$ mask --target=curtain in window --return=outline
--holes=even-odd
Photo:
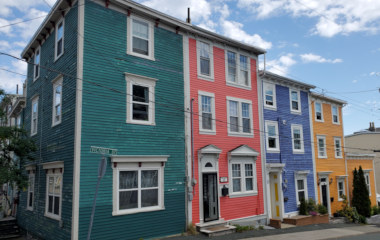
[[[133,18],[132,25],[133,46],[133,52],[135,52],[141,54],[148,55],[149,53],[148,44],[149,46],[149,26],[147,23],[134,19]]]
[[[138,206],[138,171],[120,171],[119,176],[119,209],[126,209],[137,208]]]
[[[253,165],[251,164],[245,164],[245,166],[246,188],[245,190],[248,191],[252,191],[253,189]]]
[[[142,171],[141,172],[141,189],[142,187],[141,194],[141,207],[157,206],[158,204],[158,170],[144,170]]]

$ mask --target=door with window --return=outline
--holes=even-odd
[[[320,187],[321,197],[321,201],[322,205],[323,205],[328,209],[329,209],[328,206],[329,202],[327,201],[329,200],[328,193],[328,184],[326,178],[320,178]]]
[[[217,174],[215,173],[203,173],[203,199],[204,221],[206,222],[216,220],[218,220],[219,213],[218,212],[218,201],[217,180]]]

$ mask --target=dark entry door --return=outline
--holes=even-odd
[[[324,178],[321,179],[321,185],[322,203],[328,210],[328,201],[327,186],[326,179]]]
[[[217,174],[215,173],[204,173],[203,176],[203,200],[204,216],[204,220],[205,222],[215,220],[217,220],[219,215],[218,212],[218,202],[217,181]]]

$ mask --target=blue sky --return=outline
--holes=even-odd
[[[380,0],[374,0],[235,0],[175,0],[139,0],[139,2],[180,19],[185,20],[187,13],[187,6],[191,8],[192,23],[218,33],[252,45],[258,46],[266,49],[266,69],[293,79],[316,85],[315,91],[321,93],[347,101],[347,105],[344,109],[344,125],[345,135],[361,129],[368,128],[370,121],[375,122],[375,126],[380,127],[380,40]],[[0,5],[0,51],[5,52],[18,56],[48,12],[56,0],[19,0],[5,1],[1,0]],[[21,85],[26,77],[15,73],[26,74],[26,64],[11,58],[0,55],[0,87],[11,93],[16,92],[16,84]],[[17,22],[34,18],[38,19],[22,23]],[[260,66],[262,69],[264,61],[260,57]]]

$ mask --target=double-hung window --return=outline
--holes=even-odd
[[[128,54],[152,60],[154,60],[154,28],[151,22],[141,18],[134,16],[130,16],[127,20],[128,43],[127,50]]]
[[[237,135],[248,136],[253,136],[252,113],[252,102],[248,100],[240,99],[231,97],[227,97],[227,101],[228,129],[228,133],[233,136]]]
[[[315,102],[315,117],[316,121],[321,121],[322,123],[323,119],[323,114],[322,103],[318,102]]]
[[[203,41],[197,41],[197,50],[198,56],[197,60],[198,72],[198,77],[206,80],[213,81],[214,76],[213,69],[213,48],[211,44],[207,42]]]
[[[216,129],[215,126],[215,98],[213,93],[203,92],[204,91],[200,91],[198,92],[199,98],[198,97],[199,105],[199,130],[201,134],[215,134]]]
[[[307,186],[307,180],[306,176],[299,176],[295,178],[296,184],[296,196],[297,204],[299,205],[301,200],[303,199],[306,200],[308,199]]]
[[[290,89],[290,100],[291,112],[300,113],[301,111],[301,106],[300,95],[300,91]]]
[[[326,140],[325,136],[317,136],[318,152],[318,157],[321,158],[327,158],[326,147]]]
[[[155,125],[155,116],[154,97],[155,85],[157,80],[155,79],[137,75],[126,73],[127,89],[127,123],[141,124],[150,125]]]
[[[63,55],[64,51],[64,20],[63,18],[57,23],[56,27],[55,42],[55,60],[56,60],[61,56]]]
[[[113,215],[129,214],[139,212],[154,211],[164,209],[164,164],[167,160],[168,156],[119,156],[112,159],[113,163],[113,182],[114,186],[113,201]]]
[[[264,91],[264,107],[272,109],[276,109],[276,92],[275,85],[271,83],[266,83],[265,81],[263,85]]]
[[[62,191],[63,169],[64,164],[61,160],[56,162],[49,162],[43,164],[43,168],[46,172],[46,195],[45,212],[45,216],[58,220],[62,219],[61,218]]]
[[[344,157],[342,155],[342,149],[341,138],[337,137],[334,138],[335,152],[335,156],[336,158],[340,158]]]
[[[227,67],[228,73],[228,77],[227,81],[229,82],[236,83],[237,81],[237,58],[237,54],[233,52],[229,51],[227,51],[227,55],[228,69]]]
[[[52,126],[54,126],[60,123],[62,118],[62,87],[63,79],[64,78],[60,77],[53,83],[53,99],[52,122]]]
[[[41,47],[38,47],[35,52],[34,57],[34,80],[36,80],[40,75],[40,61]]]
[[[32,100],[32,104],[31,121],[31,135],[35,135],[37,133],[38,123],[38,102],[39,98],[37,97],[36,97]]]
[[[232,51],[227,50],[226,53],[226,72],[227,84],[230,85],[235,86],[250,87],[250,66],[249,57],[246,56]]]
[[[340,179],[339,178],[337,182],[338,186],[338,201],[343,201],[343,197],[345,194],[345,189],[344,178]]]
[[[28,187],[27,205],[27,210],[33,210],[34,202],[34,194],[35,178],[35,174],[33,170],[30,170],[29,176]]]
[[[370,179],[370,175],[369,171],[365,171],[364,174],[365,181],[366,185],[369,195],[370,197],[371,195],[371,188]]]
[[[279,143],[279,139],[278,122],[276,121],[265,121],[265,125],[266,141],[266,146],[268,151],[279,151],[280,149]]]
[[[332,120],[334,124],[339,124],[339,119],[338,108],[339,107],[332,105]]]
[[[303,130],[302,125],[298,125],[292,124],[291,126],[292,136],[292,140],[293,152],[298,153],[303,153],[304,151],[304,147]]]
[[[253,157],[232,157],[230,162],[230,166],[231,186],[232,191],[229,196],[253,195],[257,193],[256,164],[255,166],[256,162]]]

